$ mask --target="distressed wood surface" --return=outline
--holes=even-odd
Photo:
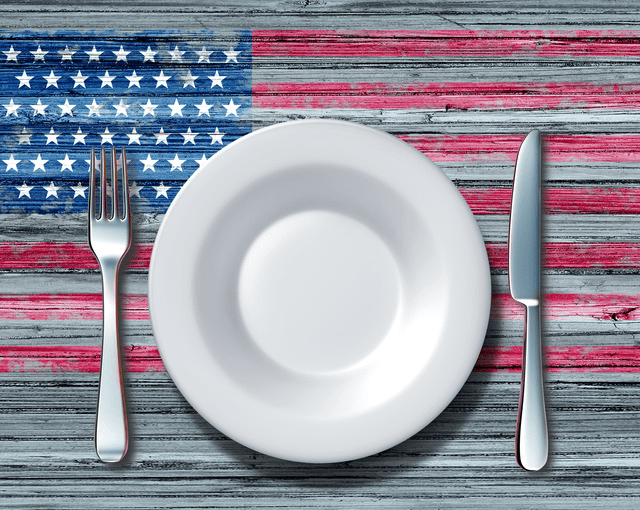
[[[240,2],[96,1],[76,5],[54,0],[35,3],[4,2],[0,7],[0,30],[113,30],[125,32],[160,28],[198,30],[247,28],[256,30],[253,52],[253,129],[295,118],[339,118],[374,126],[403,138],[436,162],[459,188],[473,209],[485,239],[492,266],[493,308],[485,346],[470,380],[442,415],[418,434],[392,449],[359,461],[321,466],[283,462],[254,452],[226,437],[198,416],[175,388],[158,355],[146,307],[147,268],[152,244],[164,215],[140,209],[135,216],[136,252],[129,260],[123,284],[126,387],[131,424],[132,450],[121,466],[104,466],[95,457],[92,444],[99,358],[99,274],[86,245],[86,217],[82,214],[0,214],[0,476],[1,508],[500,508],[638,508],[640,504],[640,180],[640,20],[640,7],[634,2],[534,2],[460,0],[455,2]],[[510,187],[519,140],[534,126],[545,133],[544,314],[551,452],[550,464],[540,473],[525,473],[515,465],[513,440],[520,376],[522,310],[507,297],[506,252]],[[1,124],[0,137],[14,136],[24,118]],[[391,36],[393,28],[417,32]],[[334,30],[365,31],[345,35]],[[433,46],[434,31],[443,31]]]

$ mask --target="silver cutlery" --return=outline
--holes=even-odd
[[[548,456],[548,437],[544,395],[542,350],[541,342],[540,293],[540,252],[541,246],[540,235],[541,213],[541,137],[538,130],[533,130],[523,141],[518,154],[514,177],[509,233],[509,284],[511,296],[526,307],[524,335],[522,377],[516,433],[516,459],[520,466],[527,470],[539,470],[546,464]]]
[[[108,198],[106,152],[102,147],[100,165],[99,211],[96,218],[95,203],[96,186],[95,181],[95,149],[91,149],[88,235],[90,247],[99,263],[102,276],[103,306],[103,329],[102,350],[95,434],[95,446],[98,457],[104,462],[118,462],[125,456],[128,444],[127,420],[121,364],[118,322],[118,276],[120,265],[131,244],[131,225],[130,206],[125,148],[122,149],[122,216],[120,212],[116,150],[112,147],[111,156],[111,209],[107,212]]]

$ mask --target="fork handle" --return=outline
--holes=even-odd
[[[527,470],[539,470],[546,464],[548,455],[548,437],[544,395],[542,354],[541,341],[541,328],[540,309],[539,305],[527,305],[526,309],[523,358],[521,389],[516,432],[516,459],[520,466]]]
[[[95,435],[95,446],[97,454],[103,462],[118,462],[126,455],[128,444],[128,434],[126,410],[124,395],[118,326],[118,311],[117,306],[119,261],[102,264],[103,306],[103,337],[98,400]]]

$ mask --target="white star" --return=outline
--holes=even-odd
[[[46,144],[53,143],[57,145],[58,144],[57,139],[60,135],[59,133],[55,133],[54,128],[52,127],[49,133],[45,134],[47,140]]]
[[[176,169],[182,171],[182,164],[187,160],[180,160],[176,152],[174,159],[173,157],[173,160],[168,160],[168,161],[172,166],[171,171],[176,170]]]
[[[17,55],[21,53],[21,51],[14,51],[13,46],[11,46],[9,51],[3,51],[7,58],[6,61],[7,62],[13,61],[17,63],[18,62],[17,57]]]
[[[102,82],[101,88],[102,88],[108,85],[109,87],[113,88],[112,82],[116,76],[113,76],[109,75],[108,71],[105,71],[105,72],[104,76],[98,76],[98,77]]]
[[[60,188],[59,186],[55,186],[52,180],[49,186],[43,186],[43,187],[47,192],[47,194],[45,198],[47,198],[50,196],[54,196],[55,198],[59,198],[57,194],[57,192]]]
[[[17,164],[23,160],[21,160],[15,159],[13,154],[11,154],[9,159],[7,160],[3,160],[4,162],[7,166],[6,171],[12,170],[18,171]]]
[[[73,172],[72,164],[76,162],[76,161],[69,158],[68,154],[65,154],[65,158],[62,160],[58,160],[59,164],[60,162],[62,166],[61,168],[61,172],[62,172],[66,169],[67,169]]]
[[[93,61],[94,60],[99,62],[99,58],[103,51],[97,51],[95,45],[94,45],[91,51],[85,51],[85,52],[89,57],[89,62]]]
[[[42,171],[46,171],[45,168],[45,164],[49,161],[47,160],[42,159],[40,154],[38,154],[38,156],[36,160],[30,160],[34,167],[33,171],[35,172],[36,170],[41,169]]]
[[[144,165],[144,167],[143,172],[147,170],[151,170],[155,173],[154,165],[159,161],[157,160],[153,160],[150,155],[149,153],[147,157],[145,160],[140,160]]]
[[[156,145],[161,143],[168,144],[167,140],[170,133],[165,133],[163,127],[161,127],[160,132],[153,135],[157,138]]]
[[[136,143],[140,146],[140,137],[143,135],[138,133],[137,132],[135,127],[133,127],[132,132],[131,134],[126,134],[129,138],[129,140],[128,144]]]
[[[85,186],[83,186],[79,181],[77,185],[78,186],[70,186],[71,188],[74,192],[74,198],[81,196],[86,199],[85,195],[85,191],[89,188]]]
[[[23,128],[22,134],[18,134],[19,145],[24,143],[30,145],[30,140],[31,134],[27,132],[26,128]]]
[[[191,143],[195,145],[195,137],[199,134],[197,133],[193,133],[191,132],[191,128],[189,127],[186,133],[181,133],[181,134],[184,138],[184,144]]]
[[[114,135],[114,133],[110,133],[108,128],[107,126],[104,133],[100,135],[102,139],[101,144],[109,143],[113,145],[113,143],[112,139]]]
[[[150,62],[155,62],[154,58],[157,53],[158,52],[152,51],[149,45],[146,51],[140,51],[144,58],[143,62],[152,61]]]
[[[31,198],[30,196],[30,192],[33,188],[35,186],[27,186],[26,182],[21,186],[15,188],[20,192],[18,199],[19,198],[23,196],[28,196],[26,197]]]
[[[24,70],[23,69],[23,73],[21,76],[17,76],[15,77],[19,80],[19,84],[18,88],[21,88],[23,85],[28,87],[29,89],[30,87],[30,80],[34,77],[32,76],[28,76]]]
[[[171,110],[171,116],[177,115],[181,117],[182,117],[182,113],[181,111],[183,107],[184,109],[185,104],[179,104],[177,98],[176,99],[173,105],[168,105],[168,106]]]
[[[203,62],[210,63],[209,57],[214,52],[212,51],[207,51],[205,47],[203,46],[202,50],[198,51],[196,49],[195,53],[199,56],[198,64],[199,63]]]
[[[170,188],[171,190],[171,186],[165,186],[162,181],[159,186],[152,186],[156,191],[157,193],[155,198],[160,198],[158,197],[163,196],[168,199],[167,192]]]
[[[53,71],[51,71],[49,76],[43,76],[43,78],[45,78],[47,82],[46,89],[50,86],[55,86],[53,87],[58,88],[57,83],[58,79],[60,79],[60,76],[55,76]]]
[[[130,88],[135,85],[139,88],[140,88],[140,80],[144,77],[142,76],[137,76],[135,69],[132,74],[132,75],[125,77],[129,80],[129,84],[128,88]]]
[[[88,76],[82,76],[81,71],[78,71],[78,73],[75,77],[71,75],[71,77],[74,81],[74,87],[72,88],[76,88],[77,86],[81,86],[86,89],[85,83],[84,83]]]
[[[136,181],[133,181],[131,185],[129,186],[130,192],[130,197],[132,197],[136,196],[141,199],[140,195],[140,191],[145,187],[137,185]]]
[[[80,142],[80,143],[85,144],[85,137],[88,135],[82,133],[81,128],[78,128],[77,134],[71,134],[74,138],[74,145]]]
[[[199,165],[199,169],[203,167],[208,161],[208,159],[205,154],[203,154],[201,159],[199,160],[195,160]]]
[[[147,102],[147,103],[143,105],[139,105],[144,109],[143,117],[149,114],[153,116],[155,116],[154,110],[159,105],[157,104],[152,104],[149,98]]]
[[[194,76],[191,74],[191,70],[189,69],[187,75],[180,76],[179,79],[184,83],[183,88],[185,88],[188,86],[195,88],[195,81],[198,77],[199,76]]]
[[[195,105],[198,109],[199,110],[198,117],[204,114],[208,116],[210,116],[209,110],[214,105],[208,105],[204,99],[203,100],[201,105]]]
[[[34,116],[39,114],[45,116],[45,109],[46,109],[48,105],[44,105],[42,104],[40,99],[39,98],[37,104],[33,105],[29,105],[34,109]]]
[[[14,99],[10,99],[10,103],[5,105],[3,105],[7,110],[6,116],[8,116],[11,114],[17,116],[17,112],[18,108],[22,105],[16,105],[13,100]]]
[[[238,116],[237,111],[237,109],[242,105],[238,104],[234,104],[233,99],[231,99],[229,104],[227,105],[223,105],[223,107],[227,110],[226,113],[225,117],[230,115],[231,114],[232,114],[237,117]]]
[[[120,103],[116,105],[115,103],[113,106],[116,110],[116,117],[121,114],[125,116],[128,116],[127,110],[130,106],[131,105],[126,105],[123,100],[124,99],[120,99]]]
[[[238,64],[237,57],[241,52],[242,51],[236,51],[232,48],[231,47],[229,51],[223,51],[227,58],[225,62],[226,63],[232,61]]]
[[[217,70],[214,76],[208,76],[208,78],[212,80],[211,88],[212,88],[217,85],[218,86],[220,86],[220,88],[224,88],[223,87],[222,81],[227,77],[225,76],[221,76]]]
[[[212,146],[215,143],[219,143],[223,146],[223,142],[222,139],[225,134],[226,133],[220,133],[218,128],[216,126],[215,132],[213,133],[208,133],[212,140],[211,141]]]
[[[100,171],[100,162],[98,157],[96,156],[94,160],[94,165],[96,170],[99,171]],[[83,160],[87,163],[88,167],[88,170],[90,170],[91,163],[91,159],[85,159],[87,160]]]
[[[88,116],[91,117],[89,116],[95,115],[100,116],[100,111],[103,105],[99,104],[97,104],[95,98],[93,98],[93,101],[91,105],[86,105],[86,106],[89,110]]]
[[[153,76],[153,78],[157,80],[156,88],[160,87],[161,85],[165,87],[166,88],[168,88],[167,81],[172,77],[164,75],[163,70],[161,70],[160,74],[157,76]]]
[[[32,55],[34,55],[34,62],[38,61],[39,60],[43,62],[45,61],[44,56],[49,52],[47,51],[42,51],[40,45],[39,45],[37,50],[35,51],[31,51]]]
[[[179,50],[177,45],[176,45],[174,50],[172,51],[168,51],[171,56],[171,60],[172,62],[176,61],[178,62],[182,62],[182,56],[185,52]]]
[[[62,56],[61,61],[61,62],[67,60],[72,61],[72,56],[77,51],[70,50],[66,45],[64,50],[59,50],[58,53]]]
[[[121,60],[125,62],[127,62],[127,56],[130,52],[131,51],[126,51],[124,50],[122,44],[118,52],[112,51],[116,56],[116,62]]]
[[[71,105],[68,100],[69,99],[65,99],[65,103],[57,106],[61,109],[61,117],[67,114],[71,116],[73,116],[72,110],[77,105]]]

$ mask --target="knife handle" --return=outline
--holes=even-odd
[[[548,456],[548,435],[544,396],[543,369],[541,341],[541,328],[540,309],[539,304],[526,306],[522,375],[521,387],[516,434],[516,460],[523,469],[535,471],[539,470],[546,464]]]

